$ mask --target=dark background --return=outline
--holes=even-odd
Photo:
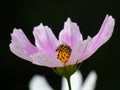
[[[29,0],[30,1],[24,0],[17,0],[13,1],[11,0],[7,1],[3,0],[5,1],[1,1],[0,6],[0,82],[0,86],[1,90],[28,90],[28,85],[29,81],[35,73],[36,74],[45,75],[49,82],[53,87],[56,90],[60,90],[61,79],[62,78],[53,73],[52,69],[51,69],[44,67],[34,65],[29,62],[26,61],[19,58],[11,53],[9,49],[9,44],[11,39],[10,35],[11,34],[14,27],[23,29],[23,30],[28,37],[32,43],[34,43],[34,39],[32,33],[34,26],[38,25],[42,22],[45,25],[47,25],[52,28],[52,29],[56,36],[58,36],[59,32],[63,27],[64,20],[65,22],[68,16],[69,17],[80,26],[81,31],[86,39],[87,35],[94,36],[98,31],[104,19],[106,14],[110,14],[115,18],[116,22],[116,24],[114,32],[110,40],[104,45],[93,55],[83,63],[80,69],[85,79],[87,75],[88,75],[90,71],[95,70],[98,76],[96,89],[94,90],[120,90],[120,69],[119,71],[120,65],[119,55],[120,47],[120,30],[120,9],[120,5],[119,0],[62,0]]]

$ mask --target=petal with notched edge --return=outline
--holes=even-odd
[[[33,31],[33,32],[35,39],[35,43],[38,48],[44,53],[45,53],[54,57],[56,56],[56,51],[55,51],[59,44],[59,43],[55,36],[51,30],[48,26],[43,26],[43,24],[39,24],[41,25],[35,27]]]
[[[64,25],[64,29],[60,32],[59,37],[59,39],[60,43],[69,45],[72,49],[73,49],[78,41],[82,41],[83,37],[82,39],[82,34],[80,32],[78,25],[70,20],[70,18],[68,18]]]
[[[106,15],[105,19],[98,33],[93,37],[92,42],[89,49],[83,57],[82,59],[86,59],[94,53],[95,53],[96,50],[105,43],[109,40],[112,35],[114,29],[115,23],[114,17],[113,19],[112,16],[110,16]]]
[[[33,45],[32,45],[25,35],[23,31],[20,29],[14,29],[12,35],[11,33],[11,38],[12,38],[11,42],[9,46],[10,46],[10,50],[16,55],[20,57],[29,61],[31,61],[31,58],[28,56],[30,55],[38,52],[38,49]]]

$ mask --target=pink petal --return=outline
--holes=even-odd
[[[20,57],[24,59],[28,59],[26,60],[30,59],[29,56],[30,55],[35,53],[39,51],[38,50],[34,45],[32,45],[25,35],[23,31],[20,29],[14,29],[12,34],[11,35],[12,40],[11,41],[10,46],[10,50],[15,54]]]
[[[30,58],[28,54],[21,48],[16,44],[13,42],[14,43],[10,43],[9,47],[10,47],[11,52],[15,54],[16,55],[21,58],[32,62],[32,58]]]
[[[70,18],[68,18],[64,25],[64,29],[60,32],[59,37],[59,39],[61,43],[69,45],[72,49],[74,48],[77,42],[77,41],[81,40],[82,42],[82,34],[80,32],[78,25],[70,20]]]
[[[75,49],[73,50],[70,58],[67,64],[67,65],[72,64],[74,64],[82,62],[84,60],[81,60],[81,59],[85,53],[86,53],[90,46],[92,38],[91,40],[91,37],[88,37],[87,40],[81,41],[79,41],[76,45]]]
[[[39,53],[32,55],[31,56],[32,60],[33,58],[33,63],[41,66],[52,67],[52,68],[55,67],[63,67],[63,63],[62,63],[58,60],[57,59],[50,56],[46,54],[40,53],[39,51]]]
[[[114,28],[115,22],[114,18],[111,17],[113,16],[110,16],[106,15],[106,17],[98,33],[93,37],[92,42],[90,48],[87,53],[83,56],[83,59],[85,59],[92,55],[97,49],[109,40],[112,35]]]
[[[104,21],[100,30],[97,35],[94,36],[92,41],[93,43],[92,44],[92,48],[95,49],[99,48],[99,47],[109,40],[109,39],[112,35],[114,28],[113,30],[115,23],[115,22],[113,18],[111,17],[113,16],[109,16],[107,15]]]
[[[38,25],[40,26],[35,27],[33,32],[35,39],[36,46],[44,53],[48,54],[54,57],[56,57],[56,51],[55,51],[59,44],[59,43],[55,36],[49,27],[45,26],[43,26],[43,24]]]

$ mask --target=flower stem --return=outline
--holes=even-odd
[[[69,90],[73,90],[71,88],[70,77],[66,77],[69,89]]]

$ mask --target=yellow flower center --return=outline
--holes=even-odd
[[[69,59],[71,55],[71,51],[72,51],[70,47],[70,46],[63,44],[61,44],[56,50],[57,53],[58,51],[57,58],[57,59],[61,61],[62,63],[66,63]]]

